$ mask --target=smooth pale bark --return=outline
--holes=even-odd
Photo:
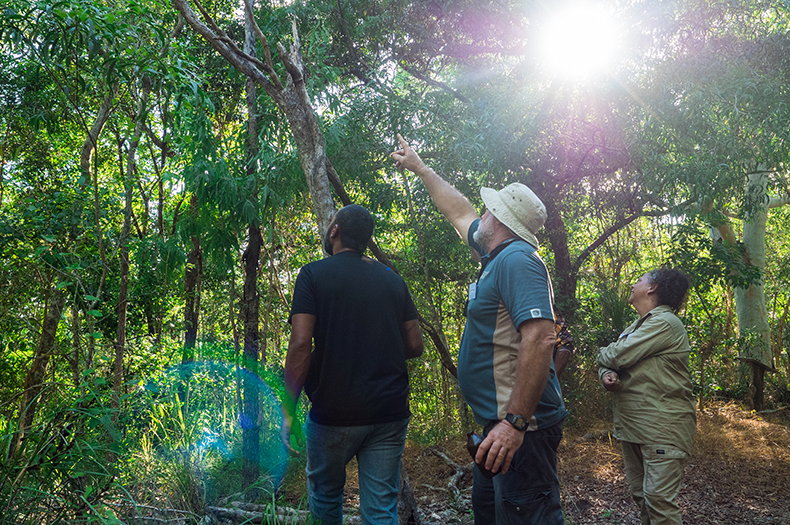
[[[751,343],[742,349],[741,357],[750,361],[755,361],[767,368],[772,368],[772,353],[770,345],[770,330],[763,279],[759,283],[755,283],[746,288],[735,288],[736,310],[740,336],[751,334]],[[766,197],[754,210],[750,220],[744,222],[742,240],[749,263],[759,268],[761,273],[764,274],[766,259],[766,229],[768,213],[767,185],[767,173],[761,172],[749,175],[747,186],[747,196],[753,192]]]
[[[766,370],[773,371],[773,351],[771,345],[771,329],[769,324],[766,298],[762,278],[760,282],[752,284],[747,288],[734,288],[739,337],[749,336],[738,357],[750,364],[752,373],[752,383],[750,393],[755,410],[761,410],[763,403],[763,376]],[[764,166],[759,166],[756,171],[748,175],[746,186],[746,194],[757,198],[757,203],[748,220],[744,222],[742,241],[746,260],[764,275],[766,259],[766,228],[769,209],[790,204],[790,197],[786,196],[770,198],[767,192],[768,177],[769,173]],[[735,244],[738,240],[729,222],[716,227],[724,241]]]
[[[743,349],[740,357],[748,361],[758,363],[767,368],[772,368],[770,342],[770,329],[762,280],[745,288],[734,288],[739,335],[743,337],[751,332],[754,343]],[[767,216],[769,204],[765,187],[767,179],[767,173],[756,173],[749,175],[747,183],[747,193],[753,191],[767,197],[754,209],[749,221],[744,221],[742,243],[747,261],[758,268],[762,274],[765,268],[765,249]],[[738,239],[730,223],[724,223],[715,227],[725,243],[736,244]]]

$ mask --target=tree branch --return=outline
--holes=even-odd
[[[421,326],[428,334],[436,349],[442,364],[457,381],[457,369],[447,348],[444,344],[437,330],[421,315],[420,316],[419,320]]]
[[[572,265],[572,272],[577,272],[586,259],[590,256],[592,252],[600,246],[612,235],[621,229],[640,217],[647,216],[661,216],[669,214],[670,210],[662,210],[646,211],[641,210],[630,215],[622,217],[607,229],[591,244],[581,252]]]
[[[245,5],[248,15],[248,19],[251,23],[254,30],[263,48],[265,60],[265,64],[261,64],[264,70],[271,78],[273,83],[276,88],[282,90],[282,84],[274,68],[269,45],[267,39],[260,29],[255,19],[252,7],[250,0],[244,0]]]
[[[202,23],[190,6],[189,0],[173,0],[174,5],[182,15],[188,24],[199,34],[205,38],[210,45],[235,67],[247,76],[260,84],[269,95],[278,103],[282,102],[281,90],[277,89],[273,83],[262,73],[268,67],[258,59],[248,55],[239,49],[232,41],[216,24],[198,0],[194,1],[211,28]]]
[[[790,204],[790,194],[777,197],[770,197],[768,207],[771,209],[780,207],[786,205]]]
[[[401,60],[400,65],[402,69],[416,78],[423,81],[432,86],[440,89],[450,94],[460,101],[466,104],[470,104],[472,102],[468,98],[458,92],[449,86],[441,82],[437,81],[418,71],[417,71],[409,66]]]

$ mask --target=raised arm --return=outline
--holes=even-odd
[[[397,169],[406,169],[419,176],[440,211],[456,230],[464,242],[468,244],[468,231],[471,224],[480,217],[470,203],[467,198],[428,167],[412,148],[408,144],[402,136],[397,134],[400,149],[392,153],[391,157],[395,160]]]

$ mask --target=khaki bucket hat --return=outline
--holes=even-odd
[[[488,188],[481,188],[480,195],[487,209],[501,222],[508,227],[518,236],[537,248],[538,242],[535,233],[542,228],[547,217],[545,205],[530,188],[523,184],[515,182],[498,191]]]

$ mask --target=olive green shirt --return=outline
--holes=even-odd
[[[614,436],[619,440],[642,444],[671,444],[690,454],[696,427],[695,400],[693,393],[689,369],[690,345],[686,331],[682,323],[669,307],[661,305],[655,308],[627,328],[614,343],[600,349],[597,361],[600,367],[599,378],[612,371],[617,372],[623,388],[613,393],[614,425]]]

